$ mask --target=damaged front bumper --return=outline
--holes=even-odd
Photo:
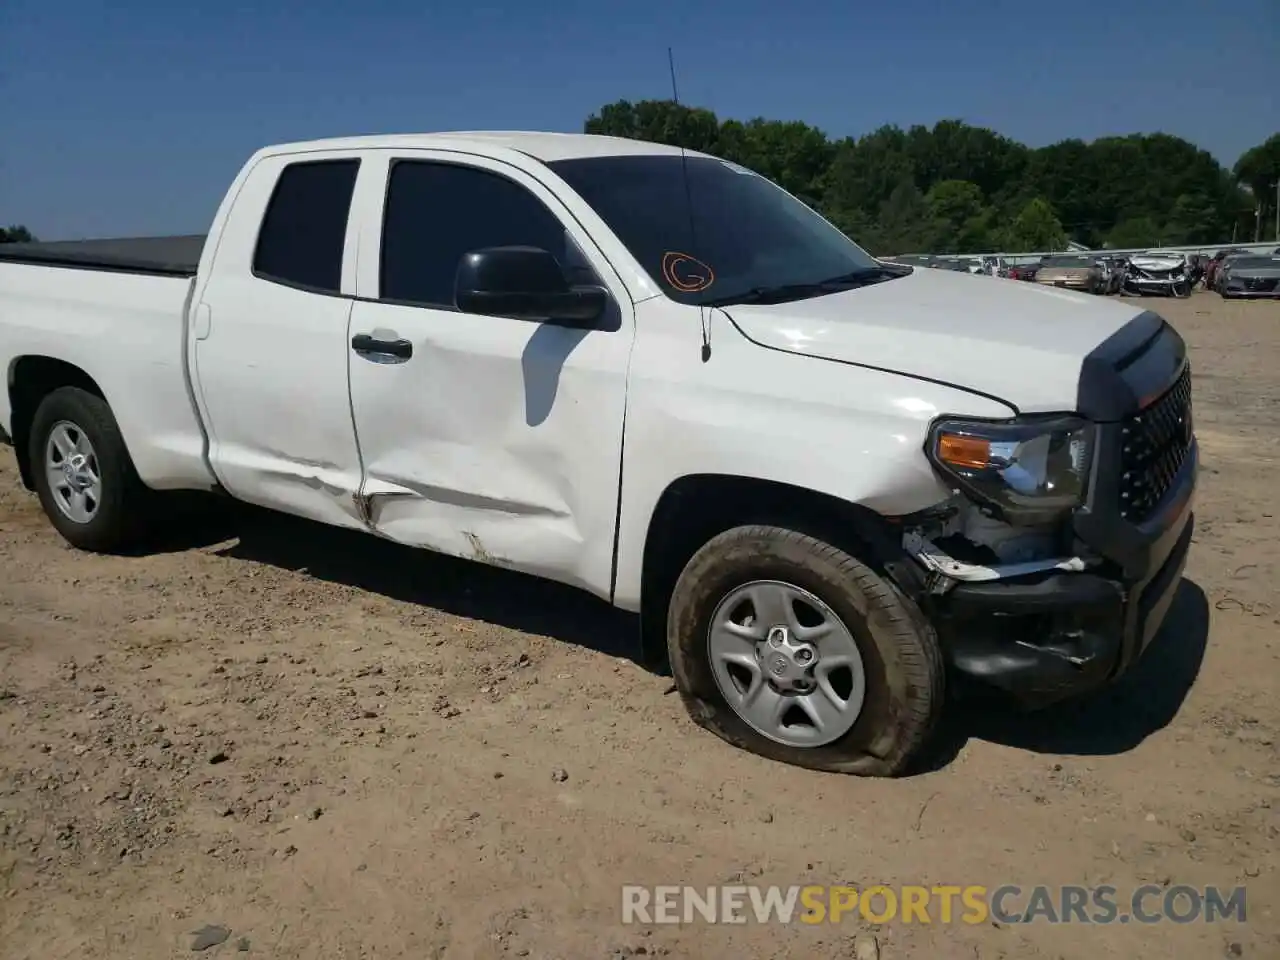
[[[1098,348],[1083,365],[1078,411],[1098,426],[1096,452],[1087,500],[1045,533],[1032,550],[1021,547],[1022,533],[972,512],[977,508],[966,500],[958,518],[944,509],[946,519],[902,520],[902,548],[906,559],[888,570],[934,624],[953,677],[1003,691],[1026,706],[1040,706],[1093,690],[1120,677],[1146,650],[1168,614],[1180,584],[1194,530],[1193,501],[1198,472],[1198,448],[1192,428],[1190,372],[1181,338],[1158,318],[1150,313]],[[1018,562],[984,562],[997,554]]]
[[[1106,561],[1086,568],[1077,557],[1044,570],[991,579],[969,579],[951,582],[943,593],[927,593],[924,601],[954,675],[1004,692],[1025,706],[1038,707],[1092,691],[1119,677],[1145,650],[1161,626],[1176,594],[1188,554],[1194,527],[1190,490],[1194,483],[1195,465],[1186,464],[1185,492],[1173,495],[1168,511],[1145,527],[1140,572],[1127,574]]]
[[[1131,271],[1124,276],[1122,283],[1122,289],[1128,292],[1140,294],[1151,294],[1184,298],[1190,294],[1192,283],[1189,277],[1182,271],[1165,272],[1155,271]]]

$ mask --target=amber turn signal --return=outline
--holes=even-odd
[[[991,442],[987,439],[980,437],[943,433],[938,436],[937,458],[950,466],[967,469],[983,469],[990,465]]]

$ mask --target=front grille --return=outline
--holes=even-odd
[[[1272,278],[1246,278],[1244,281],[1245,288],[1252,292],[1270,292],[1276,289],[1278,281]]]
[[[1192,438],[1191,376],[1189,365],[1185,365],[1182,373],[1172,387],[1138,414],[1125,422],[1122,429],[1120,496],[1120,511],[1123,519],[1140,524],[1152,515],[1173,483],[1190,449]]]

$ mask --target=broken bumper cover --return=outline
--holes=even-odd
[[[958,584],[935,602],[934,618],[951,670],[962,678],[1001,690],[1026,707],[1042,706],[1096,689],[1118,678],[1142,655],[1160,629],[1180,585],[1194,530],[1192,499],[1198,467],[1194,448],[1161,510],[1146,523],[1130,530],[1125,542],[1127,567],[1105,564],[1099,571],[1075,572],[1050,571],[1012,579]]]
[[[1132,291],[1173,294],[1180,288],[1188,288],[1192,282],[1186,275],[1140,275],[1128,274],[1124,279],[1122,283],[1123,288]]]
[[[947,611],[940,626],[950,667],[959,675],[1006,692],[1026,706],[1041,706],[1094,690],[1119,677],[1147,647],[1160,628],[1176,594],[1188,554],[1194,522],[1189,512],[1170,553],[1151,580],[1135,584],[1093,573],[1053,573],[1030,577],[1019,582],[1001,581],[958,585],[946,598]]]

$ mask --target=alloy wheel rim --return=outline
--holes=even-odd
[[[861,653],[851,631],[831,607],[811,592],[782,580],[755,580],[733,589],[719,602],[712,616],[707,639],[708,656],[718,690],[735,713],[762,736],[789,747],[818,747],[834,742],[851,730],[860,715],[865,698],[866,678]]]
[[[70,421],[58,421],[51,430],[45,448],[45,470],[51,494],[56,506],[65,517],[75,523],[88,524],[96,516],[102,500],[102,479],[96,451],[82,428]]]

